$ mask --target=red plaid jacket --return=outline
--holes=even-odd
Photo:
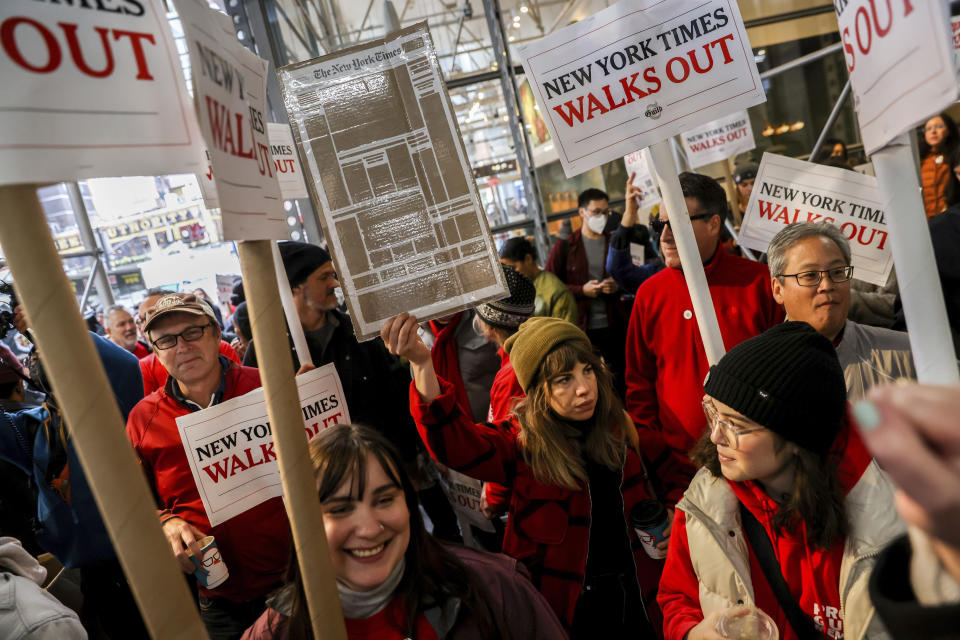
[[[437,461],[476,479],[505,485],[513,488],[502,552],[524,563],[531,573],[534,582],[569,631],[582,587],[587,561],[590,520],[590,497],[585,483],[577,491],[536,481],[531,469],[524,461],[517,442],[519,428],[513,417],[502,425],[476,424],[458,408],[454,386],[440,378],[441,395],[430,403],[423,403],[413,384],[410,396],[411,412],[424,443]],[[625,511],[624,525],[628,529],[640,586],[651,618],[659,629],[660,614],[654,599],[663,563],[649,558],[629,525],[628,514],[634,504],[650,497],[645,469],[638,455],[628,448],[623,467],[621,488]]]

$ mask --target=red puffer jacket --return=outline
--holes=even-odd
[[[127,424],[127,435],[139,457],[152,490],[159,500],[159,515],[171,514],[185,520],[202,532],[214,536],[229,571],[229,579],[214,590],[200,589],[201,594],[208,598],[245,602],[266,594],[273,587],[284,580],[291,544],[289,526],[281,497],[275,497],[214,527],[210,526],[181,441],[175,419],[191,412],[171,396],[164,387],[141,400],[130,413]],[[224,401],[242,395],[261,386],[258,370],[231,363],[225,373]]]
[[[419,432],[431,454],[438,461],[476,479],[512,486],[513,494],[510,504],[510,517],[505,531],[503,552],[524,563],[530,571],[534,582],[569,631],[583,583],[587,561],[590,520],[590,497],[585,483],[577,491],[536,481],[531,469],[524,461],[517,442],[519,427],[514,418],[499,426],[476,424],[457,407],[455,390],[449,382],[440,379],[441,395],[430,403],[423,403],[415,386],[411,385],[410,404]],[[628,448],[622,471],[621,488],[625,512],[625,525],[628,529],[640,587],[655,627],[659,628],[659,613],[651,595],[655,593],[663,563],[648,558],[628,522],[628,514],[635,504],[650,497],[645,470],[638,455]]]

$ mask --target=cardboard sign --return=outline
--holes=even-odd
[[[460,473],[452,469],[446,469],[443,475],[443,484],[451,504],[461,521],[487,532],[494,532],[494,527],[490,520],[485,517],[480,509],[483,483],[480,481]]]
[[[958,90],[947,8],[947,4],[941,0],[846,0],[834,2],[847,66],[855,99],[865,152],[871,154],[931,115],[943,110],[957,99]]]
[[[504,276],[482,206],[426,23],[417,24],[378,40],[284,68],[278,72],[288,114],[308,175],[308,183],[322,212],[321,221],[349,307],[357,336],[362,340],[375,337],[386,320],[406,310],[425,321],[507,295]]]
[[[192,474],[211,525],[215,526],[268,500],[283,494],[263,388],[206,409],[179,417],[176,421]],[[350,417],[339,377],[333,364],[328,364],[296,377],[305,430],[308,440],[324,429],[339,423],[349,423]]]
[[[692,168],[697,168],[732,157],[744,152],[753,150],[756,146],[750,121],[747,111],[743,110],[706,124],[682,135],[683,145]]]
[[[640,188],[642,192],[642,199],[639,207],[650,207],[662,201],[655,177],[651,168],[652,164],[649,157],[649,150],[644,149],[624,155],[624,162],[627,175],[635,174],[633,185]]]
[[[307,191],[302,170],[289,124],[285,123],[269,123],[268,127],[271,149],[283,199],[300,199],[309,197]]]
[[[91,8],[92,3],[47,3],[10,0],[0,3],[0,107],[4,121],[0,133],[0,184],[55,182],[93,177],[149,175],[198,172],[201,140],[170,29],[160,0],[123,0],[109,10],[102,2]]]
[[[287,227],[266,127],[266,76],[268,63],[245,48],[237,39],[230,19],[195,0],[175,0],[185,34],[193,71],[194,95],[201,127],[212,161],[213,175],[221,212],[224,240],[287,239]]]
[[[875,178],[839,168],[814,164],[766,152],[763,157],[739,235],[740,245],[765,253],[772,238],[787,225],[796,222],[826,222],[837,225],[850,242],[855,278],[876,285],[886,285],[893,263],[882,197]]]
[[[519,48],[524,67],[558,151],[565,174],[569,177],[734,111],[764,102],[765,96],[737,4],[734,0],[625,0],[555,33]]]

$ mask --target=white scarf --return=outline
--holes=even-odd
[[[399,584],[403,576],[405,567],[405,559],[401,557],[401,560],[383,583],[373,589],[365,591],[358,591],[351,589],[338,579],[337,586],[344,617],[352,619],[362,619],[372,617],[384,609],[390,601],[396,588]]]

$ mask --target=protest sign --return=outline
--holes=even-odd
[[[198,0],[176,0],[175,5],[180,16],[186,39],[193,71],[194,95],[201,127],[211,158],[213,177],[221,211],[224,240],[283,239],[287,237],[287,227],[266,127],[266,76],[268,63],[248,50],[238,41],[229,17],[210,9]]]
[[[201,191],[201,195],[204,203],[207,209],[219,209],[220,205],[213,174],[213,169],[211,156],[209,151],[205,147],[203,151],[204,154],[203,171],[196,174],[196,178]]]
[[[855,278],[869,283],[884,286],[888,280],[893,263],[882,197],[875,178],[840,168],[814,164],[765,152],[740,230],[739,241],[743,246],[766,253],[771,239],[787,225],[797,222],[826,222],[837,225],[850,242]]]
[[[282,196],[285,199],[300,199],[309,197],[307,192],[301,165],[295,147],[292,133],[288,123],[268,123],[268,130],[272,154]]]
[[[407,310],[424,321],[506,296],[505,281],[426,23],[420,23],[371,42],[278,70],[289,118],[303,158],[309,186],[322,213],[321,222],[349,305],[356,333],[361,340],[374,338],[385,320]]]
[[[482,495],[482,482],[451,469],[447,469],[443,475],[443,484],[451,504],[461,521],[490,533],[495,531],[491,522],[483,513],[480,508]]]
[[[5,125],[0,130],[0,184],[54,182],[92,177],[198,173],[200,135],[182,74],[179,59],[160,0],[126,0],[109,9],[102,3],[49,3],[8,1],[0,3],[0,81],[4,87],[0,100]]]
[[[659,190],[654,176],[650,167],[649,150],[643,149],[624,155],[624,162],[627,175],[635,174],[632,184],[642,190],[642,199],[638,206],[643,207],[651,207],[661,201]]]
[[[211,526],[215,526],[269,499],[283,494],[271,428],[264,399],[263,388],[200,411],[179,417],[176,421],[189,464]],[[334,366],[328,364],[296,377],[305,431],[309,439],[324,429],[336,424],[349,422],[349,414],[339,377]]]
[[[569,177],[724,115],[763,102],[765,97],[737,4],[731,0],[625,0],[563,29],[518,49],[550,133],[557,144],[561,163]]]
[[[843,0],[834,3],[847,67],[855,100],[865,152],[870,155],[900,134],[933,114],[941,111],[957,99],[958,92],[947,8],[944,1],[890,0]]]
[[[682,134],[682,141],[691,167],[695,169],[716,162],[730,158],[747,151],[753,150],[756,146],[750,121],[747,111],[743,110],[713,121],[695,129]]]
[[[233,292],[234,283],[240,279],[238,275],[227,275],[215,274],[217,289],[217,300],[220,305],[229,308]]]
[[[960,17],[955,16],[951,18],[951,30],[953,49],[954,67],[959,78],[960,76]]]

